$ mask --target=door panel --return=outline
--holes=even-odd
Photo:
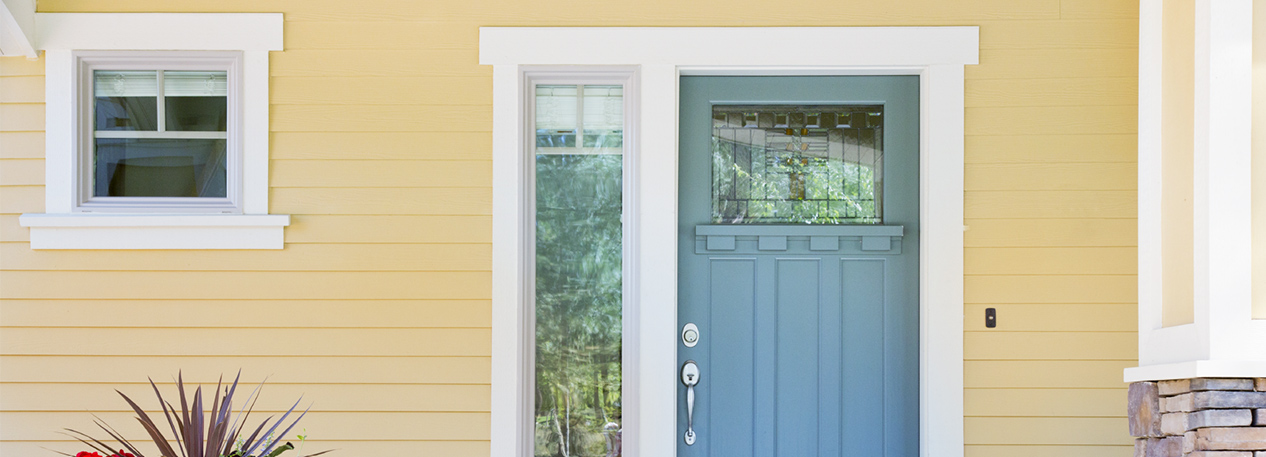
[[[689,348],[679,343],[679,363],[694,359],[701,371],[692,421],[698,440],[690,446],[677,436],[680,456],[915,456],[918,451],[918,141],[918,77],[682,77],[681,90],[679,324],[694,323],[700,328],[699,345]],[[758,160],[778,166],[805,164],[834,153],[841,145],[871,144],[876,177],[875,206],[882,194],[882,224],[840,224],[868,220],[862,217],[811,220],[795,225],[752,223],[732,207],[718,210],[718,191],[740,179],[720,184],[713,166],[734,166],[754,170]],[[758,151],[734,152],[733,165],[712,160],[726,141],[766,135],[756,129],[714,129],[714,125],[735,125],[713,110],[713,105],[773,105],[882,105],[882,123],[862,120],[883,127],[874,139],[859,133],[841,143],[825,143],[827,138],[838,139],[842,133],[826,129],[826,113],[813,123],[819,137],[810,138],[809,130],[786,128],[788,139],[768,139]],[[814,175],[793,168],[762,188],[797,203],[814,199]],[[686,430],[685,386],[680,386],[679,433]],[[748,126],[769,123],[760,113],[748,116]],[[857,146],[853,161],[865,163],[866,148]],[[773,213],[750,211],[765,221]],[[863,182],[859,166],[855,182]],[[853,190],[869,188],[855,183]]]

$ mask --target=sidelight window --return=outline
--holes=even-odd
[[[535,175],[535,321],[534,456],[611,457],[621,455],[623,419],[623,245],[624,102],[622,85],[537,85],[535,89],[534,147]]]

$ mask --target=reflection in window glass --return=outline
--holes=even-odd
[[[227,108],[228,90],[227,71],[114,71],[96,70],[93,75],[94,115],[92,191],[94,197],[178,197],[227,198]]]
[[[829,105],[825,106],[713,105],[713,223],[882,224],[883,164],[883,106]]]
[[[155,139],[97,138],[95,155],[96,173],[94,181],[94,195],[103,196],[148,197],[208,197],[225,198],[227,193],[225,140],[213,139]]]
[[[536,318],[534,455],[554,457],[613,457],[621,455],[622,405],[622,150],[623,117],[622,90],[619,86],[539,86],[536,98]]]
[[[226,131],[227,117],[227,77],[225,71],[165,71],[164,76],[164,94],[166,113],[166,129],[170,131]]]
[[[158,91],[156,71],[96,71],[94,76],[95,129],[101,131],[157,131],[157,107]]]

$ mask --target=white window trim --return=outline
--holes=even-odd
[[[79,95],[75,130],[79,133],[76,143],[78,164],[74,211],[79,212],[216,213],[242,213],[242,112],[241,52],[184,51],[180,52],[130,51],[75,51],[74,56]],[[168,135],[192,138],[224,138],[226,145],[226,198],[93,197],[93,162],[95,138],[101,135],[131,138],[153,132],[125,131],[96,131],[94,123],[95,108],[94,99],[94,70],[153,70],[158,71],[215,70],[227,72],[227,132],[163,132]],[[158,125],[163,126],[163,99],[158,101]],[[163,93],[159,76],[159,94]]]
[[[624,449],[629,456],[674,456],[677,448],[676,414],[678,407],[676,375],[678,79],[682,74],[766,75],[904,74],[920,76],[921,238],[920,295],[920,455],[926,457],[960,457],[964,454],[963,381],[963,230],[964,66],[978,63],[978,27],[662,28],[486,28],[481,28],[480,63],[493,66],[493,311],[491,456],[529,456],[531,439],[525,421],[531,407],[529,347],[534,343],[525,331],[530,313],[527,289],[531,265],[525,200],[527,101],[525,74],[533,65],[572,66],[635,65],[638,95],[625,101],[636,106],[639,130],[631,136],[636,173],[628,177],[638,199],[625,226],[634,256],[626,261],[627,274],[635,281],[624,305],[636,309],[636,346],[624,350],[637,352],[634,376],[624,381],[637,387],[625,393],[625,409],[637,415],[625,421]],[[802,42],[864,42],[872,46],[839,53],[822,53]],[[745,44],[731,47],[713,45],[718,42]]]
[[[18,219],[21,225],[31,228],[32,249],[281,249],[284,245],[283,228],[289,224],[289,215],[268,215],[268,66],[269,52],[282,50],[283,15],[276,13],[36,13],[36,47],[45,51],[46,107],[45,214],[25,214]],[[240,121],[241,173],[238,207],[241,214],[204,214],[149,211],[105,216],[76,212],[80,202],[79,151],[84,131],[79,122],[82,87],[79,83],[77,51],[161,51],[194,55],[207,51],[240,51],[241,117]],[[192,228],[198,228],[197,238],[188,236]]]
[[[1161,191],[1164,184],[1161,174],[1162,26],[1162,0],[1140,1],[1138,133],[1138,233],[1139,367],[1125,370],[1125,382],[1202,377],[1266,377],[1266,320],[1252,319],[1252,298],[1251,139],[1252,92],[1252,0],[1196,0],[1195,35],[1195,64],[1194,225],[1194,323],[1163,328],[1162,321]]]

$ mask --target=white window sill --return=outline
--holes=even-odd
[[[262,214],[258,215],[222,214],[175,215],[171,214],[24,214],[19,217],[19,225],[30,228],[31,249],[282,249],[284,245],[284,227],[290,224],[290,215]]]

